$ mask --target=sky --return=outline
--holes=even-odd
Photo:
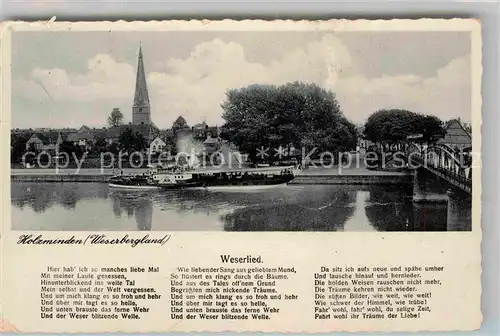
[[[12,34],[12,128],[106,126],[107,117],[115,106],[121,109],[125,122],[131,122],[138,49],[142,44],[153,121],[160,128],[169,128],[177,117],[182,115],[191,126],[204,120],[211,125],[223,125],[221,105],[224,101],[226,90],[256,83],[279,84],[296,81],[314,83],[334,92],[345,116],[354,123],[362,124],[371,113],[383,108],[400,108],[437,116],[444,120],[460,117],[464,121],[471,121],[471,45],[470,34],[466,32],[268,32],[75,32],[16,32]]]

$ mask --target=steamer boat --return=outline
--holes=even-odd
[[[197,170],[189,171],[185,171],[179,170],[171,172],[154,174],[153,178],[162,189],[174,189],[191,188],[213,190],[221,190],[230,191],[254,189],[263,189],[272,188],[285,185],[295,177],[294,166],[288,167],[278,167],[246,169]]]
[[[143,175],[120,175],[114,176],[109,179],[109,187],[114,189],[137,190],[156,190],[160,187],[153,181],[152,175],[148,174]]]
[[[165,190],[178,189],[201,189],[210,190],[233,191],[256,189],[267,189],[285,185],[292,180],[299,171],[292,166],[284,167],[252,168],[244,169],[194,170],[187,167],[172,166],[165,168],[157,167],[142,175],[137,175],[115,176],[110,179],[109,186],[113,188],[128,189],[161,189]]]

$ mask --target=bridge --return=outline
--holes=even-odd
[[[409,142],[406,147],[406,155],[408,168],[412,169],[414,174],[413,187],[413,195],[414,207],[419,208],[425,214],[426,202],[447,202],[447,226],[449,230],[472,230],[472,157],[471,148],[466,148],[459,150],[453,148],[445,144],[436,144],[427,146]]]
[[[472,193],[473,185],[472,181],[473,171],[471,146],[457,149],[445,144],[422,145],[409,139],[406,143],[386,151],[377,153],[382,159],[382,167],[390,170],[391,164],[395,167],[405,168],[413,173],[413,202],[416,213],[426,213],[429,203],[447,203],[447,226],[449,230],[470,230],[472,223],[471,219],[472,209]],[[396,159],[400,163],[396,166]],[[395,154],[399,155],[398,160]]]
[[[426,170],[462,191],[470,195],[472,194],[472,154],[469,147],[462,150],[457,150],[446,144],[436,144],[429,146],[425,146],[414,143],[409,143],[406,150],[408,167],[416,169],[421,168]]]

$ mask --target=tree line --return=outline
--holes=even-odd
[[[224,124],[222,128],[221,138],[228,140],[235,144],[241,152],[247,153],[252,161],[275,160],[272,150],[284,147],[287,151],[294,148],[299,150],[298,155],[302,155],[302,148],[308,153],[315,148],[317,155],[326,151],[334,153],[352,150],[356,147],[357,141],[356,126],[345,117],[333,92],[324,89],[315,84],[306,84],[298,82],[277,86],[273,85],[253,85],[227,91],[225,101],[222,105]],[[270,148],[269,156],[265,158],[261,155],[264,148]]]
[[[261,148],[276,148],[280,147],[304,149],[307,154],[313,147],[317,149],[316,154],[326,151],[336,153],[350,151],[356,148],[359,136],[376,144],[385,145],[403,144],[410,137],[419,142],[432,143],[445,136],[445,124],[436,116],[426,115],[402,109],[382,109],[371,114],[362,127],[357,127],[345,117],[333,92],[324,89],[315,84],[307,84],[295,82],[282,85],[253,85],[227,91],[225,102],[222,104],[224,123],[221,136],[235,144],[243,152],[248,153],[252,161],[258,161]],[[272,155],[267,159],[272,160]]]
[[[254,85],[228,90],[224,101],[221,106],[223,111],[222,116],[225,122],[221,128],[221,138],[235,144],[240,152],[248,154],[252,162],[277,160],[273,150],[280,148],[284,149],[283,154],[298,158],[314,149],[313,158],[323,152],[340,153],[356,149],[359,137],[384,145],[402,144],[412,135],[417,141],[429,143],[435,142],[445,135],[445,124],[439,118],[402,109],[382,109],[371,114],[362,127],[362,131],[346,118],[334,93],[315,84],[295,82],[282,85]],[[141,133],[135,131],[128,127],[119,137],[118,142],[109,143],[104,139],[97,139],[92,145],[92,152],[142,151],[147,148],[148,142]],[[180,131],[190,129],[185,119],[181,116],[174,121],[170,131],[163,138],[169,148],[175,152],[177,138]],[[31,134],[11,135],[11,158],[15,159],[24,153],[26,142]],[[108,120],[109,127],[119,127],[123,122],[123,114],[116,107],[110,114]],[[82,149],[70,142],[64,141],[58,150],[71,154],[82,154]],[[267,156],[259,156],[260,150],[268,148]]]
[[[382,109],[370,115],[365,124],[363,134],[364,138],[378,144],[387,145],[400,144],[406,142],[409,136],[414,141],[425,143],[433,143],[444,137],[445,133],[445,125],[437,116],[425,115],[401,109]]]
[[[149,143],[142,133],[136,131],[131,127],[126,127],[124,131],[120,133],[117,141],[109,142],[103,137],[97,137],[85,147],[80,146],[71,141],[66,140],[63,135],[63,140],[57,149],[59,153],[67,153],[70,158],[76,157],[81,158],[86,151],[89,157],[97,156],[101,153],[107,152],[117,154],[121,151],[129,153],[147,150]],[[32,144],[26,149],[26,144],[34,132],[31,130],[26,130],[22,132],[11,132],[11,162],[16,163],[20,163],[24,153],[28,152],[37,153],[42,152]],[[184,118],[180,115],[174,122],[171,128],[172,132],[167,132],[162,138],[172,155],[176,155],[176,146],[179,130],[191,129]],[[110,114],[108,118],[108,122],[111,128],[116,128],[123,125],[123,114],[116,107]]]

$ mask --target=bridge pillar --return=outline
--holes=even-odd
[[[443,202],[448,202],[448,197],[445,190],[436,179],[436,177],[431,175],[431,173],[422,168],[417,168],[414,170],[413,189],[413,201],[417,203],[434,202],[432,203]]]
[[[417,203],[413,202],[413,227],[414,231],[447,231],[447,202],[423,203]]]
[[[472,201],[471,196],[461,191],[455,189],[451,189],[447,192],[448,200],[447,225],[447,231],[467,231],[471,230],[472,222],[471,213],[472,215]]]

